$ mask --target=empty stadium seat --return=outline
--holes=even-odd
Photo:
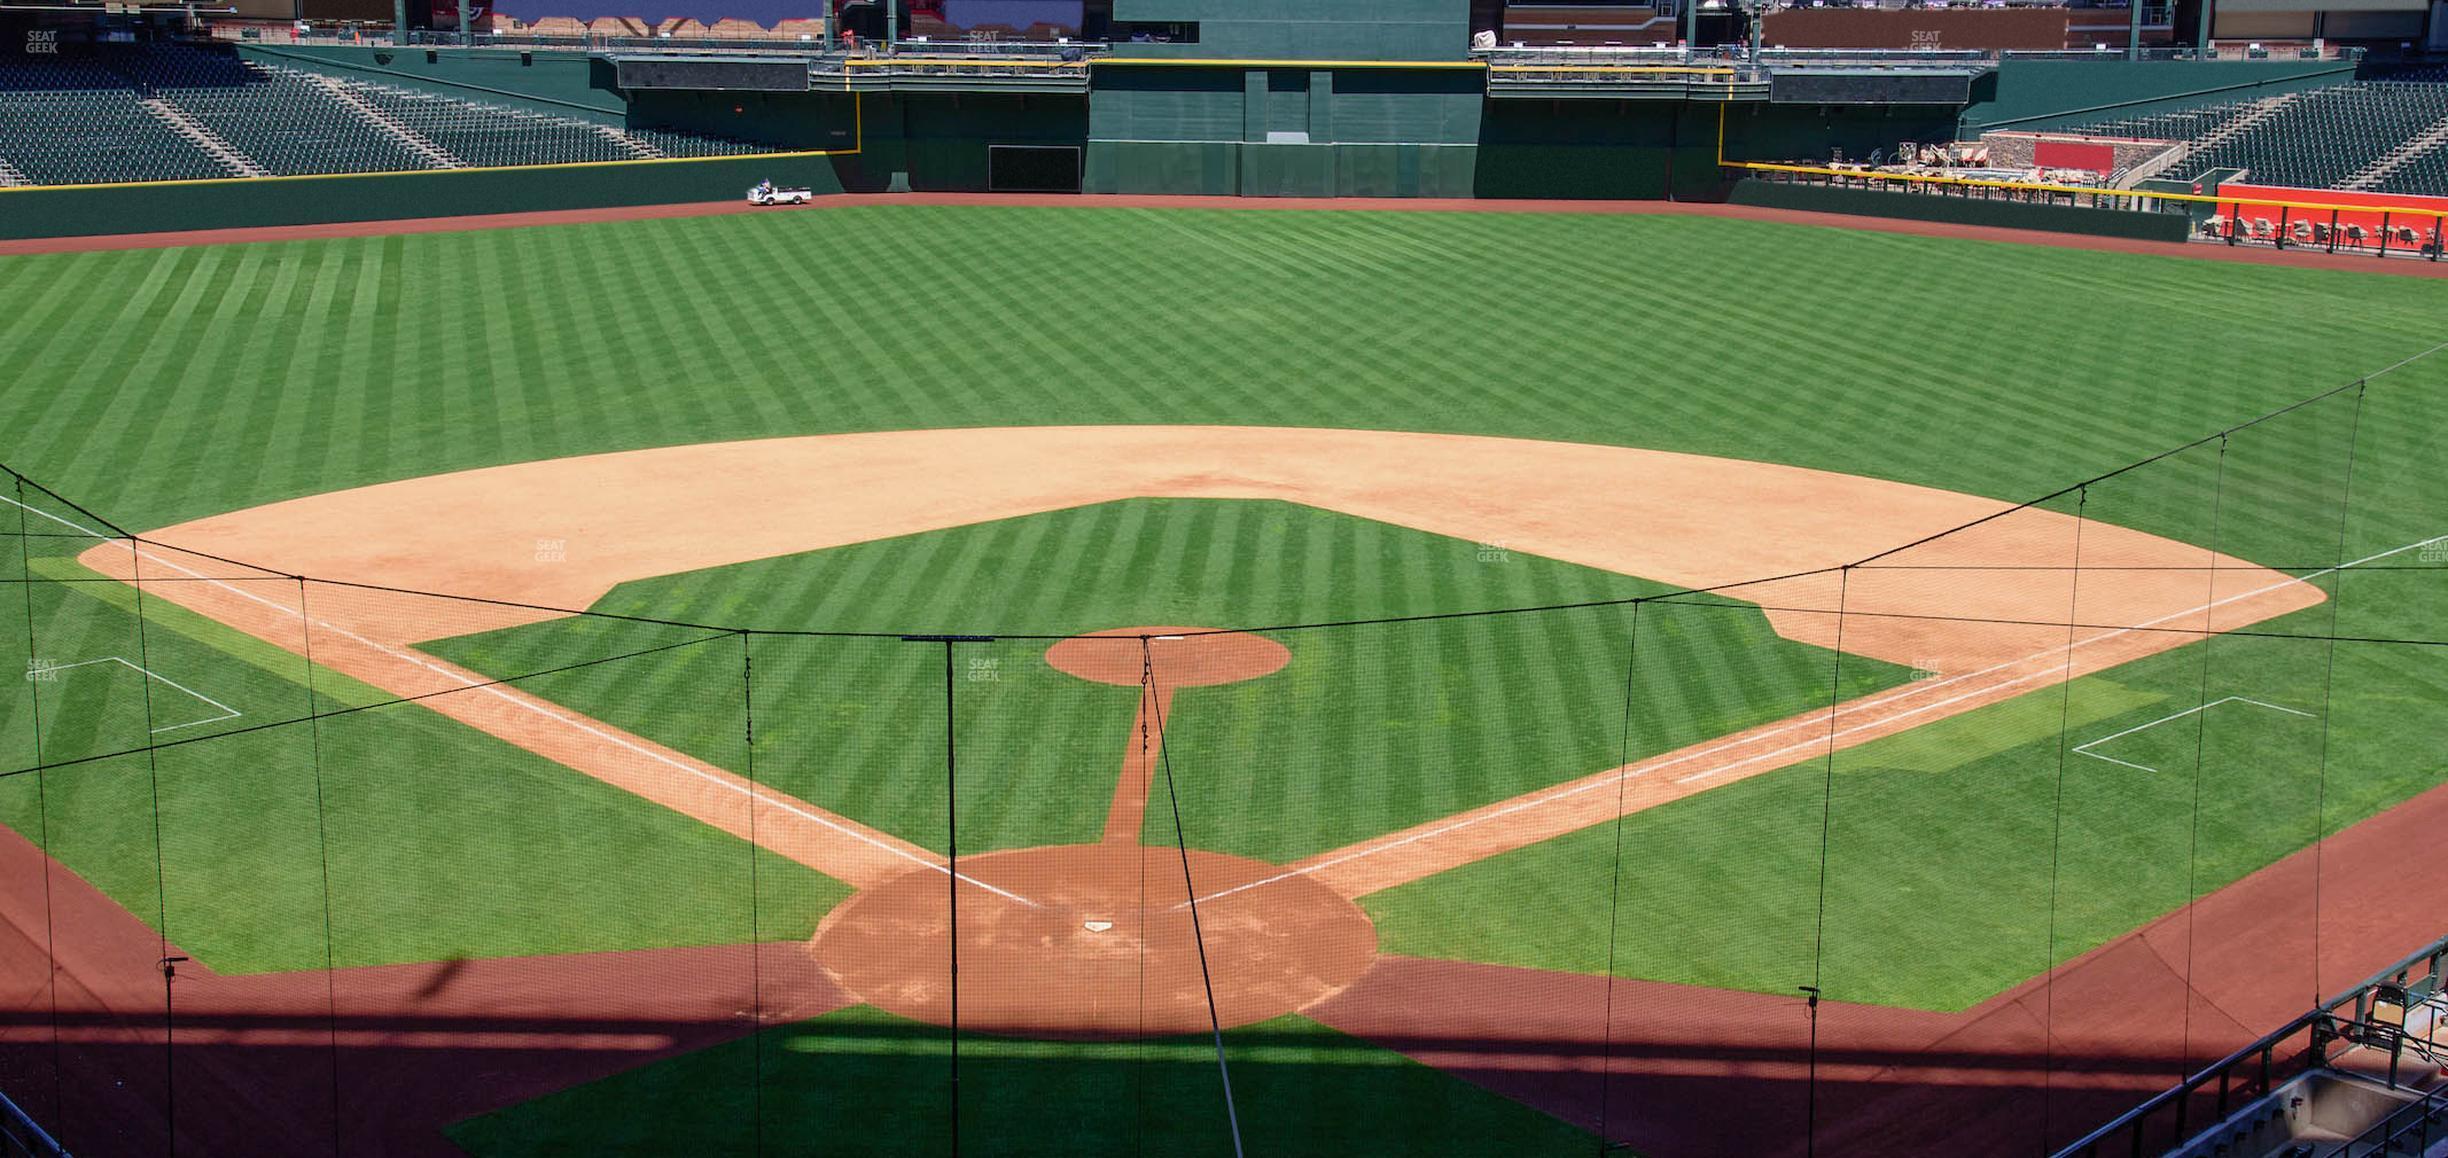
[[[2225,168],[2242,169],[2257,183],[2317,188],[2340,187],[2448,118],[2448,84],[2425,81],[2392,80],[2341,84],[2294,94],[2259,119],[2247,122],[2263,104],[2259,101],[2229,102],[2176,112],[2100,119],[2076,127],[2082,133],[2189,141],[2198,147],[2185,163],[2194,172]],[[2448,142],[2435,145],[2371,185],[2381,191],[2448,194]]]
[[[170,43],[105,47],[92,58],[0,57],[0,179],[41,185],[266,175],[332,174],[725,155],[775,151],[771,146],[676,131],[605,127],[591,121],[252,62],[223,49]],[[181,121],[201,131],[202,141],[181,128]]]

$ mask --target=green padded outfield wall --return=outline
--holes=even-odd
[[[22,187],[0,190],[0,238],[45,237],[211,229],[736,200],[760,178],[830,192],[845,191],[836,165],[855,157],[768,156],[722,159],[292,178],[247,179],[57,188]]]
[[[2134,212],[1963,197],[1867,190],[1744,179],[1735,184],[1727,198],[1731,203],[1776,208],[2069,233],[2181,243],[2187,239],[2192,220],[2188,214]]]
[[[1476,67],[1297,67],[1271,61],[1269,67],[1101,65],[1095,72],[1088,107],[1084,187],[1088,192],[1238,194],[1264,196],[1471,196],[1484,101],[1484,73]]]
[[[622,121],[628,126],[671,129],[796,150],[848,150],[858,146],[860,135],[859,118],[863,113],[880,135],[890,136],[895,130],[887,96],[820,91],[784,92],[655,90],[633,93]]]

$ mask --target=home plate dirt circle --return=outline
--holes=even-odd
[[[1006,1035],[1061,1039],[1115,1039],[1202,1032],[1210,1027],[1206,978],[1212,977],[1216,1019],[1228,1029],[1301,1009],[1357,981],[1376,957],[1376,931],[1357,905],[1325,886],[1299,875],[1228,897],[1216,893],[1283,873],[1279,866],[1202,850],[1187,854],[1208,970],[1203,978],[1178,849],[1104,844],[994,852],[959,858],[959,1028]],[[950,895],[944,871],[919,869],[854,896],[824,917],[812,941],[812,953],[834,980],[868,1003],[910,1019],[952,1025]]]
[[[1210,628],[1153,626],[1110,629],[1058,641],[1045,652],[1046,662],[1055,669],[1084,680],[1137,687],[1150,670],[1159,684],[1173,688],[1217,685],[1259,678],[1281,669],[1289,662],[1290,653],[1282,644],[1262,636]]]

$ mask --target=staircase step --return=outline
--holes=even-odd
[[[283,70],[305,78],[324,90],[358,117],[440,169],[458,169],[467,167],[466,162],[412,129],[362,97],[345,82],[325,74],[299,70]]]
[[[139,100],[139,105],[219,162],[234,176],[254,178],[269,176],[270,172],[172,102],[156,96]]]
[[[2340,187],[2350,190],[2367,190],[2379,184],[2411,161],[2448,142],[2448,116],[2444,116],[2347,179]]]
[[[593,129],[629,151],[639,159],[664,159],[669,155],[649,142],[631,136],[617,127],[598,123],[590,123]]]

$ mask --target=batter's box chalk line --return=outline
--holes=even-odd
[[[2304,718],[2316,718],[2312,713],[2242,696],[2228,696],[2093,740],[2072,749],[2075,753],[2140,771],[2156,773],[2161,769],[2111,757],[2091,750],[2096,747],[2181,719],[2205,712],[2212,708],[2235,703]]]
[[[42,663],[29,667],[28,677],[46,676],[101,664],[115,663],[176,690],[220,713],[204,718],[150,728],[151,733],[158,734],[212,724],[239,718],[243,715],[241,711],[187,686],[119,656],[106,656],[101,658],[61,664]]]

